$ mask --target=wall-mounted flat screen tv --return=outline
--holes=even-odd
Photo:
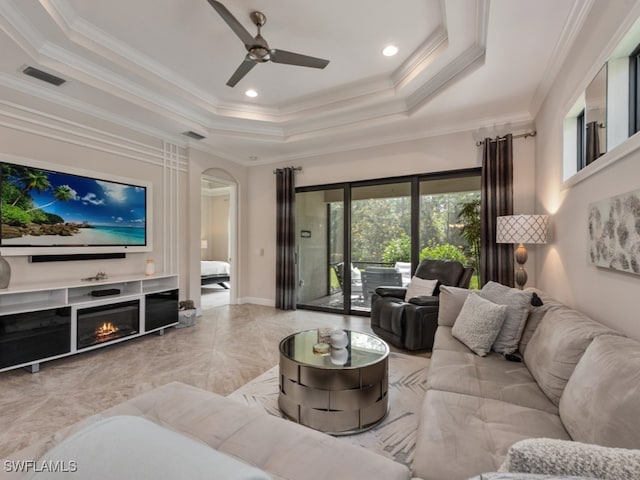
[[[130,252],[150,250],[149,225],[149,185],[142,182],[128,182],[116,181],[99,175],[91,176],[5,162],[0,162],[0,188],[1,214],[0,247],[4,255],[50,253],[101,252]]]

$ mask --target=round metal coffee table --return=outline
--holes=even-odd
[[[279,408],[291,420],[317,430],[336,435],[343,435],[357,433],[371,428],[386,416],[388,403],[388,363],[389,347],[384,341],[374,335],[347,330],[348,346],[343,349],[330,348],[330,353],[324,354],[314,353],[313,347],[318,341],[318,330],[309,330],[290,335],[280,342]]]

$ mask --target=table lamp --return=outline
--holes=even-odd
[[[496,243],[513,243],[518,245],[515,251],[515,256],[518,267],[515,276],[516,283],[521,290],[527,282],[527,274],[524,268],[527,258],[527,251],[524,244],[545,244],[547,241],[547,227],[548,215],[511,215],[497,217],[496,239]]]

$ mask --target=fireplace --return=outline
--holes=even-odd
[[[87,308],[77,309],[77,349],[81,349],[94,345],[112,341],[124,337],[135,334],[139,332],[139,324],[140,300],[135,300],[119,303]]]

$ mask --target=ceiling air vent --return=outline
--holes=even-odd
[[[204,136],[193,131],[187,131],[182,133],[185,135],[196,140],[201,140],[205,138]]]
[[[66,80],[51,74],[30,66],[28,66],[21,71],[25,74],[40,80],[56,86],[59,86],[66,82]]]

